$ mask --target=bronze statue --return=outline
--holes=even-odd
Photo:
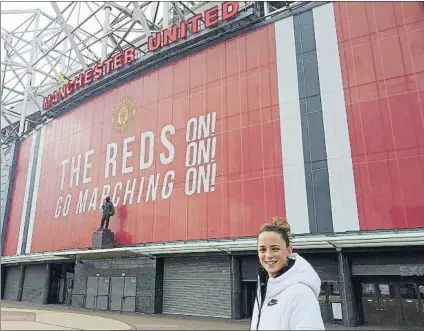
[[[108,229],[110,218],[112,216],[115,214],[115,209],[113,204],[110,200],[110,197],[106,197],[103,203],[102,207],[103,213],[101,221],[100,229],[104,229],[102,228]]]

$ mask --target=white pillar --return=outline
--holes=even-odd
[[[110,27],[110,21],[109,23],[110,17],[111,7],[106,5],[105,10],[104,25],[103,30],[103,34],[104,36],[102,42],[102,61],[105,61],[107,56],[107,49],[108,35]]]
[[[169,26],[169,2],[162,2],[163,4],[163,29],[167,29]]]
[[[269,3],[268,1],[264,1],[264,14],[266,17],[269,13]]]

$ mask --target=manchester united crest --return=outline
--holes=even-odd
[[[131,123],[131,120],[135,117],[136,113],[136,105],[135,101],[128,97],[124,97],[115,108],[113,115],[112,123],[116,131],[120,133],[126,131]]]

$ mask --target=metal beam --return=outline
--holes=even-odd
[[[131,25],[127,30],[118,43],[115,47],[110,54],[110,56],[114,54],[114,53],[121,44],[125,39],[128,34],[134,26],[136,23],[135,21],[131,23]]]
[[[20,52],[16,50],[14,46],[9,43],[9,42],[5,37],[1,36],[1,37],[8,46],[10,46],[10,47],[14,52],[15,50],[14,54],[18,56],[25,64],[29,64],[28,63],[22,56]]]
[[[132,16],[133,20],[139,22],[143,28],[144,32],[147,36],[150,36],[151,35],[151,31],[146,18],[143,11],[142,10],[139,5],[138,2],[133,2],[134,7],[135,7],[132,13]]]
[[[13,134],[14,133],[17,137],[18,135],[18,133],[13,126],[13,124],[4,113],[3,111],[1,114],[3,117],[9,124],[8,129],[9,127]]]
[[[77,45],[69,28],[63,17],[61,12],[56,2],[51,2],[51,4],[56,14],[62,28],[65,34],[68,38],[71,44],[72,48],[76,54],[83,69],[87,71],[88,67]]]
[[[26,109],[28,98],[28,96],[30,92],[31,86],[31,82],[33,69],[33,65],[34,57],[36,49],[36,41],[40,16],[40,11],[37,11],[36,15],[34,32],[33,33],[33,45],[32,50],[33,50],[30,56],[30,60],[28,64],[27,77],[25,89],[25,91],[23,103],[21,111],[21,115],[19,129],[19,135],[20,135],[24,132],[24,128],[26,113]]]
[[[12,73],[13,72],[15,76],[18,81],[17,82],[10,91],[14,92],[15,93],[19,93],[15,89],[18,84],[21,84],[25,92],[26,87],[25,86],[22,82],[22,80],[24,77],[25,73],[20,78],[19,76],[16,72],[16,71],[12,69]],[[10,92],[4,97],[4,99],[2,95],[3,100],[7,100],[7,98],[10,94],[12,92]]]
[[[177,6],[176,2],[171,2],[176,12],[182,21],[186,20],[185,19],[185,17],[178,6]]]
[[[6,62],[2,62],[0,63],[5,65],[17,67],[20,69],[23,69],[28,67],[28,65],[25,65],[18,63],[10,61]],[[40,73],[53,79],[57,79],[56,78],[48,73],[45,72],[39,69],[35,68],[33,68],[33,71]],[[41,49],[44,54],[45,51]],[[12,70],[14,69],[10,69],[8,70]],[[38,47],[40,47],[39,44]],[[19,70],[17,69],[16,69],[14,70]],[[8,83],[10,81],[9,79]]]
[[[9,163],[7,161],[3,146],[0,148],[1,152],[0,151],[1,155],[0,153],[1,157],[1,163],[4,163],[6,167],[9,167]]]
[[[3,94],[3,89],[5,85],[5,80],[6,74],[5,72],[7,68],[7,66],[8,65],[4,64],[4,72],[2,69],[0,73],[1,73],[1,98]],[[8,49],[6,43],[4,45],[5,54],[4,58],[7,63],[8,57],[9,59],[9,54]],[[10,42],[10,39],[12,38],[9,34],[4,37],[8,38]]]
[[[106,2],[104,3],[109,4],[114,7],[120,10],[126,15],[130,17],[132,17],[132,15],[134,11],[132,11],[126,7],[120,5],[115,2]],[[152,22],[145,17],[145,16],[143,17],[147,20],[145,21],[150,24],[159,30],[160,28],[153,22]],[[137,6],[137,8],[143,9],[148,3],[149,2],[145,3],[142,4]],[[144,13],[143,14],[144,16]]]
[[[3,14],[35,14],[40,10],[36,9],[30,9],[28,10],[1,10],[0,13]]]
[[[4,108],[2,108],[2,112],[3,110],[4,112],[9,114],[10,115],[15,117],[18,118],[20,117],[20,113]]]
[[[61,32],[61,29],[59,28],[47,28],[43,30],[43,35],[48,35],[49,33],[51,34],[56,33],[60,30]],[[33,30],[28,30],[26,31],[15,31],[14,30],[13,35],[23,34],[33,32]]]
[[[52,50],[58,51],[55,48],[67,38],[65,37],[60,40],[60,41],[55,43],[48,51],[49,52]],[[83,48],[80,50],[82,51],[86,49],[86,47],[89,47],[98,42],[98,40],[100,40],[104,37],[101,37],[97,40],[96,40]],[[115,43],[115,46],[117,43],[113,36],[111,34],[110,36],[111,40]],[[42,56],[34,63],[36,64],[45,57],[43,56]],[[88,19],[87,17],[87,19],[80,23],[73,31],[75,30]],[[102,29],[99,30],[93,33],[95,35],[103,31],[102,30]],[[116,22],[114,23],[118,23],[127,17],[123,17]],[[103,7],[101,5],[93,14],[92,16],[100,9]],[[113,30],[109,32],[111,33],[117,29],[113,29]],[[54,36],[49,39],[46,42],[50,41]],[[120,49],[121,52],[122,50],[122,48],[118,48]],[[129,13],[128,15],[128,16],[130,17]],[[78,46],[80,44],[79,42]]]
[[[0,80],[6,88],[2,89],[2,108],[13,109],[21,113],[21,107],[25,112],[24,131],[32,130],[32,125],[26,129],[28,113],[28,102],[33,101],[40,109],[39,98],[48,88],[55,88],[60,85],[57,82],[57,75],[63,73],[70,78],[77,73],[81,72],[80,66],[84,69],[84,62],[88,66],[102,58],[112,50],[117,51],[130,45],[136,47],[138,55],[145,50],[148,36],[153,32],[169,26],[169,3],[153,1],[127,2],[112,1],[108,2],[77,3],[73,2],[64,4],[62,10],[56,1],[51,4],[55,14],[51,15],[38,10],[15,10],[13,14],[26,13],[26,17],[19,22],[14,30],[2,27],[1,31],[2,39],[11,38],[10,45],[5,42],[10,57],[1,66],[1,76]],[[184,17],[193,10],[193,6],[199,6],[194,3],[183,2],[175,2],[175,14]],[[104,24],[103,20],[95,16],[108,5],[115,7],[110,10],[109,22]],[[39,27],[34,31],[33,24],[36,12],[39,16]],[[37,46],[34,53],[33,46],[32,33],[36,33]],[[78,10],[80,4],[82,14],[84,3],[88,7],[88,11],[81,16]],[[22,130],[21,120],[13,126]],[[93,28],[87,28],[89,22],[96,22]],[[31,75],[30,84],[26,84],[27,75]],[[13,13],[10,11],[2,11],[2,15]],[[139,24],[140,28],[134,29],[134,23]],[[162,14],[160,6],[164,7],[163,20]],[[34,61],[30,70],[30,59]],[[66,23],[75,18],[71,25]],[[72,44],[67,43],[68,38]]]
[[[94,12],[89,3],[89,2],[86,1],[85,3],[89,9],[91,13],[95,13]],[[101,27],[103,28],[103,26],[99,20],[96,15],[93,15],[93,16],[97,22],[100,26]],[[99,8],[105,7],[107,6],[99,6]]]
[[[5,86],[3,88],[6,90],[11,91],[17,94],[24,95],[24,93],[22,92],[17,91]]]

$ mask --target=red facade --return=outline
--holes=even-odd
[[[31,252],[90,246],[92,233],[98,228],[101,216],[98,206],[104,183],[111,185],[111,194],[116,183],[123,182],[116,214],[112,219],[111,227],[119,244],[245,236],[254,235],[267,215],[284,214],[283,184],[278,112],[277,83],[274,28],[270,26],[236,38],[181,60],[128,83],[88,102],[47,125],[38,200]],[[186,129],[189,119],[216,112],[216,182],[214,192],[186,195],[185,182],[187,169],[185,165],[186,141]],[[130,119],[128,128],[119,134],[112,122],[116,108],[125,96],[131,98],[136,104],[135,118]],[[153,166],[139,171],[141,132],[152,131],[155,138]],[[168,150],[160,143],[159,137],[163,127],[170,124],[177,130],[170,140],[175,148],[175,159],[169,164],[161,164],[159,154]],[[96,210],[76,214],[76,208],[79,192],[89,188],[87,205],[96,186],[99,190]],[[124,192],[128,180],[137,179],[134,200],[138,197],[140,179],[144,176],[145,180],[142,202],[123,205]],[[115,141],[118,147],[116,176],[105,178],[105,158],[107,145]],[[71,158],[81,153],[80,185],[69,188]],[[150,175],[160,174],[157,200],[143,200]],[[164,176],[170,169],[175,171],[173,191],[169,198],[163,199],[160,193],[164,184]],[[122,174],[123,138],[136,137],[127,147],[133,154],[127,161],[126,167],[133,167],[133,172]],[[65,198],[69,192],[72,196],[68,215],[55,218],[58,196]],[[90,184],[81,184],[85,152],[94,149],[89,170]],[[61,160],[69,159],[62,192],[60,188],[62,175]],[[46,234],[54,234],[47,241]]]
[[[22,214],[22,211],[24,204],[28,168],[30,163],[30,155],[32,143],[32,139],[25,139],[20,145],[18,155],[17,166],[14,174],[15,178],[13,187],[11,204],[9,217],[6,234],[6,237],[3,255],[16,255]]]
[[[420,227],[424,227],[424,20],[424,11],[422,2],[340,2],[334,4],[349,128],[361,230]]]
[[[325,138],[313,120],[307,125],[315,135],[310,136],[297,107],[301,94],[289,84],[302,84],[291,64],[306,61],[296,48],[295,39],[300,31],[291,30],[293,19],[273,24],[237,37],[177,61],[94,98],[47,124],[42,138],[41,169],[34,217],[28,220],[28,246],[32,252],[91,247],[92,234],[100,225],[102,196],[105,192],[118,203],[111,224],[117,243],[123,245],[141,243],[254,236],[267,217],[288,215],[290,223],[299,229],[297,233],[310,234],[315,231],[308,216],[320,209],[311,190],[331,200],[320,217],[333,222],[335,232],[366,230],[414,228],[424,227],[424,8],[421,2],[338,2],[334,4],[335,28],[319,10],[314,10],[315,31],[332,32],[333,47],[326,47],[327,39],[315,35],[318,69],[316,81],[320,84]],[[27,173],[30,168],[32,138],[21,143],[9,217],[4,255],[16,255],[23,211],[26,207]],[[329,182],[324,185],[318,177],[308,182],[303,156],[308,140],[322,137],[323,142],[315,146],[327,148]],[[334,21],[331,4],[326,4],[325,13]],[[328,96],[335,91],[341,101],[332,103]],[[335,131],[344,143],[332,143]],[[72,161],[78,169],[71,175]],[[337,41],[340,57],[340,66],[337,61]],[[346,110],[343,106],[342,88],[344,92]],[[278,81],[287,88],[279,90]]]

